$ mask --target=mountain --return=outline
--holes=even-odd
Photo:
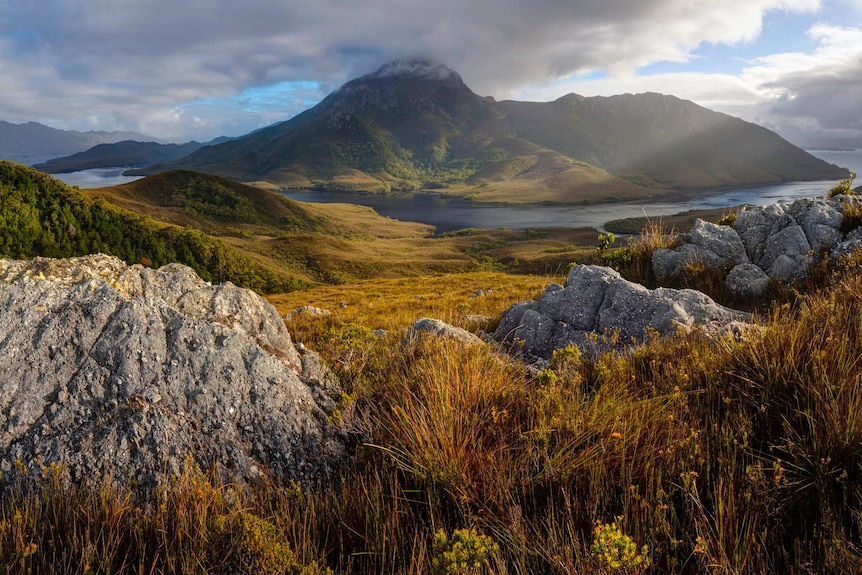
[[[183,144],[162,144],[154,142],[145,142],[128,140],[115,143],[99,144],[85,151],[68,156],[52,159],[40,164],[33,165],[35,169],[53,174],[73,172],[88,169],[118,167],[141,168],[152,164],[177,160],[197,150],[205,145],[194,141]]]
[[[508,120],[522,137],[567,155],[603,168],[616,175],[651,185],[690,188],[846,177],[846,171],[816,158],[767,129],[672,96],[646,93],[591,98],[570,94],[550,103],[502,102],[500,106]]]
[[[500,102],[473,94],[456,72],[427,60],[390,63],[373,73],[349,82],[312,108],[294,118],[233,141],[202,149],[176,162],[154,166],[140,172],[146,174],[174,166],[226,176],[243,181],[265,180],[280,186],[376,191],[444,188],[480,201],[560,202],[645,197],[670,187],[692,188],[843,177],[847,171],[818,160],[765,129],[670,96],[647,94],[588,99],[574,94],[549,103]]]
[[[98,144],[119,142],[125,140],[146,140],[151,138],[132,132],[113,132],[95,131],[83,132],[59,130],[34,122],[14,124],[0,120],[0,159],[6,159],[27,164],[36,164],[52,158],[65,156],[86,150]]]

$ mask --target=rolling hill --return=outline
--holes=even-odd
[[[645,197],[669,188],[697,188],[810,179],[836,179],[846,175],[844,170],[818,160],[765,129],[670,96],[647,94],[592,99],[571,95],[550,103],[498,102],[472,93],[457,73],[439,64],[421,60],[390,63],[377,71],[345,84],[316,106],[289,120],[236,140],[200,150],[176,162],[155,165],[134,173],[151,174],[168,168],[182,168],[222,175],[242,181],[266,181],[281,187],[308,187],[375,192],[437,188],[479,201],[570,202]]]
[[[41,256],[62,258],[100,252],[116,256],[131,264],[142,263],[156,267],[175,261],[192,267],[204,280],[221,282],[230,280],[237,284],[264,292],[282,292],[308,285],[292,275],[262,264],[228,244],[197,229],[160,222],[147,215],[125,209],[86,194],[31,168],[8,161],[0,161],[0,256],[20,259]]]

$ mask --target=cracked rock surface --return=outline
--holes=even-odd
[[[191,269],[174,263],[155,270],[125,264],[115,257],[97,255],[59,260],[38,258],[30,261],[0,260],[0,469],[5,480],[17,460],[35,474],[43,464],[60,462],[65,478],[78,483],[98,483],[105,477],[152,486],[168,475],[181,473],[188,461],[208,470],[214,463],[233,480],[253,480],[265,473],[302,481],[325,477],[346,458],[341,434],[328,421],[341,390],[314,353],[294,345],[276,309],[256,294],[228,283],[214,286],[202,281]]]
[[[657,249],[653,255],[652,266],[657,279],[679,275],[684,265],[701,262],[709,268],[731,270],[733,277],[728,280],[728,287],[738,294],[756,298],[766,291],[769,279],[781,282],[790,282],[804,279],[812,262],[824,252],[834,257],[848,254],[861,246],[859,229],[846,231],[844,227],[845,211],[858,208],[861,199],[857,196],[839,196],[832,198],[807,198],[788,203],[779,203],[766,206],[747,206],[739,210],[733,227],[713,224],[697,219],[690,234],[680,234],[677,239],[679,244],[675,249]],[[752,265],[758,267],[763,273],[754,273]]]
[[[585,350],[602,351],[612,346],[602,341],[603,336],[618,329],[620,346],[630,344],[632,340],[643,341],[651,329],[662,335],[669,335],[680,329],[689,330],[696,326],[719,330],[730,327],[736,322],[747,319],[748,315],[719,305],[699,291],[662,288],[651,290],[622,278],[616,271],[603,266],[577,265],[570,272],[565,287],[558,284],[550,284],[540,300],[517,303],[505,313],[495,333],[497,339],[516,343],[527,356],[549,359],[555,349],[573,344]]]

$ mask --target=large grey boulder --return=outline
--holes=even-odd
[[[798,280],[804,278],[811,261],[811,246],[806,237],[803,228],[796,223],[791,216],[787,215],[779,220],[779,226],[774,233],[769,235],[763,245],[762,255],[756,263],[771,277],[780,281]]]
[[[748,206],[740,210],[736,218],[735,228],[744,242],[751,261],[775,279],[785,281],[804,278],[812,259],[811,255],[830,249],[843,240],[844,235],[840,229],[843,221],[844,200],[837,198],[828,199],[814,198],[797,200],[789,204],[783,203],[762,207]]]
[[[705,295],[697,291],[662,288],[651,290],[622,278],[616,271],[606,267],[578,265],[572,268],[564,287],[552,283],[539,301],[518,302],[505,313],[495,333],[496,338],[518,345],[527,356],[549,358],[555,349],[573,344],[586,350],[599,351],[610,348],[610,343],[602,343],[602,336],[618,330],[619,345],[628,345],[635,341],[643,341],[651,329],[664,336],[698,326],[717,329],[747,317],[747,315],[718,305]]]
[[[764,244],[769,236],[773,233],[777,223],[786,213],[785,204],[778,203],[762,207],[747,206],[740,209],[736,216],[734,227],[744,244],[750,261],[757,264],[762,257]]]
[[[840,200],[808,199],[802,199],[791,204],[788,213],[802,229],[811,249],[817,252],[830,247],[842,239],[843,235],[840,229],[843,219],[843,205]]]
[[[233,480],[252,480],[265,473],[303,481],[322,478],[338,466],[345,456],[341,435],[327,420],[340,393],[337,383],[312,352],[294,346],[276,309],[256,294],[229,284],[214,286],[204,283],[191,269],[174,263],[157,270],[127,265],[112,256],[97,255],[63,260],[38,259],[30,261],[0,260],[0,468],[6,481],[17,460],[38,473],[38,466],[58,461],[68,480],[96,484],[106,476],[151,486],[168,475],[181,473],[188,461],[206,469],[215,464]]]

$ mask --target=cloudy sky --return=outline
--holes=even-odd
[[[818,139],[843,138],[862,144],[862,0],[469,0],[65,0],[0,0],[0,119],[16,123],[33,120],[61,129],[130,130],[173,141],[242,134],[290,117],[311,106],[345,81],[373,70],[392,59],[427,56],[456,69],[475,92],[501,99],[548,101],[573,91],[587,96],[651,91],[671,94],[774,128],[795,143],[807,145]]]

